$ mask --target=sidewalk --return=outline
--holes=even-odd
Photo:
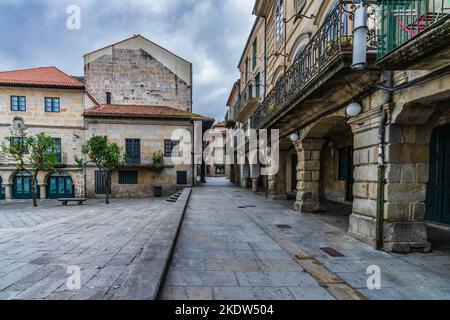
[[[436,251],[430,254],[415,253],[406,255],[391,254],[375,251],[369,246],[347,235],[344,228],[332,225],[333,218],[316,215],[301,215],[287,207],[284,202],[272,202],[257,194],[233,186],[224,179],[211,179],[206,186],[194,190],[169,274],[163,298],[172,299],[202,298],[207,299],[265,299],[329,299],[334,298],[305,273],[303,283],[298,282],[294,273],[281,275],[280,271],[296,272],[295,259],[284,244],[293,244],[313,257],[329,270],[342,279],[369,299],[450,299],[450,256],[448,251]],[[367,268],[374,265],[381,267],[381,290],[369,290],[366,285],[368,277]],[[259,273],[254,270],[254,263],[241,261],[243,256],[250,256],[253,260],[254,256],[262,259],[265,268],[258,267]],[[319,248],[330,247],[342,253],[344,257],[332,257]],[[218,278],[210,274],[211,270],[228,270]],[[282,258],[284,263],[266,260]]]

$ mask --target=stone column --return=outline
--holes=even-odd
[[[425,125],[389,125],[388,130],[388,144],[386,150],[386,175],[384,217],[384,250],[391,252],[399,252],[406,253],[412,251],[428,252],[432,249],[427,239],[427,227],[425,222],[427,187],[429,176],[430,148],[429,144],[433,128]]]
[[[5,191],[5,200],[11,200],[12,198],[12,184],[6,183],[4,183]]]
[[[40,193],[40,199],[46,199],[47,197],[46,193],[47,189],[47,184],[45,183],[43,184],[38,184],[39,189]]]
[[[252,185],[251,185],[253,193],[258,191],[258,182],[260,175],[260,170],[259,165],[251,165],[250,168],[250,176],[252,181]]]
[[[248,187],[247,182],[247,180],[250,176],[250,169],[248,164],[243,164],[245,165],[240,165],[240,185],[242,188],[246,188]]]
[[[271,200],[287,200],[286,189],[286,160],[289,155],[289,151],[280,150],[279,157],[279,165],[278,172],[273,175],[268,175],[268,198]]]
[[[320,161],[321,151],[325,140],[321,139],[305,139],[295,143],[295,147],[298,154],[297,177],[298,181],[297,186],[297,196],[295,204],[295,210],[302,212],[317,212],[320,208],[320,192],[319,188],[320,172]]]
[[[429,144],[432,128],[425,125],[401,124],[388,124],[386,128],[385,151],[385,173],[383,186],[384,192],[383,199],[383,250],[390,252],[406,253],[412,251],[429,252],[431,247],[427,240],[427,228],[425,222],[425,206],[427,186],[429,171]],[[377,221],[378,179],[379,112],[369,112],[353,120],[352,128],[354,133],[354,193],[353,212],[350,218],[349,234],[371,245],[375,245],[377,236]],[[370,124],[365,126],[357,125],[364,122]]]

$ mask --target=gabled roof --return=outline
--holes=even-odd
[[[168,119],[191,120],[198,120],[211,121],[212,119],[201,115],[164,106],[129,105],[107,104],[103,104],[89,109],[84,112],[84,117],[119,118],[131,118],[154,119]]]
[[[26,86],[52,88],[63,88],[84,89],[84,84],[72,77],[66,74],[54,66],[42,67],[30,69],[17,70],[0,72],[0,86]]]
[[[192,64],[188,61],[171,52],[141,35],[134,35],[132,37],[93,51],[84,55],[84,61],[85,65],[105,55],[112,55],[113,49],[130,49],[137,50],[141,49],[147,53],[184,81],[187,85],[192,86]]]

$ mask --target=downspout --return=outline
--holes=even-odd
[[[84,186],[84,198],[87,198],[87,167],[86,163],[87,159],[86,155],[83,151],[84,147],[84,145],[86,142],[86,137],[87,127],[86,118],[83,114],[83,134],[81,145],[82,158],[83,164],[83,168]],[[86,88],[83,94],[83,113],[86,111]]]
[[[393,99],[393,71],[385,71],[386,87],[385,101],[380,108],[380,119],[379,134],[378,138],[379,142],[378,149],[378,168],[377,191],[377,204],[376,227],[376,250],[383,250],[384,242],[384,214],[385,194],[384,196],[385,188],[385,174],[386,170],[385,159],[385,143],[386,129],[387,113],[385,109],[385,105],[391,103]]]
[[[264,98],[266,98],[267,92],[267,21],[266,17],[263,17],[264,21]]]

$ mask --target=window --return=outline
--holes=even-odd
[[[11,103],[10,107],[11,111],[26,111],[26,97],[24,96],[11,96]]]
[[[53,138],[54,146],[54,147],[48,150],[48,152],[52,152],[56,153],[56,157],[57,163],[61,163],[62,162],[61,149],[61,139],[59,138]]]
[[[17,148],[23,148],[23,152],[26,154],[29,152],[27,143],[25,141],[23,137],[11,137],[10,139],[10,143],[11,145],[16,147]]]
[[[138,184],[138,172],[136,171],[119,171],[119,184],[124,185],[134,185]]]
[[[247,83],[248,79],[249,71],[249,63],[248,58],[246,58],[245,65],[245,76],[244,74],[245,79],[245,83]]]
[[[257,40],[256,38],[253,44],[252,53],[252,68],[255,69],[257,64]]]
[[[260,97],[260,84],[261,86],[260,79],[260,73],[258,73],[255,78],[255,85],[256,87],[255,94],[257,98]]]
[[[177,171],[177,185],[187,185],[187,171]]]
[[[48,112],[60,112],[60,98],[52,98],[46,97],[45,100],[45,111]]]
[[[306,1],[304,0],[294,0],[294,4],[295,8],[294,6],[295,12],[296,14],[300,14],[302,9],[303,9],[304,5],[305,7]]]
[[[127,139],[125,140],[126,150],[126,154],[128,162],[128,164],[137,165],[141,164],[141,156],[140,143],[140,139]]]
[[[280,0],[276,9],[276,33],[276,40],[277,42],[280,41],[282,34],[283,36],[284,28],[284,1],[282,0]]]
[[[349,148],[342,148],[344,149],[339,149],[339,165],[338,180],[343,181],[347,181],[349,173],[349,164],[350,160],[349,153]]]
[[[164,150],[164,157],[172,157],[172,155],[177,156],[179,155],[179,141],[173,140],[165,140],[164,143],[165,143]]]

